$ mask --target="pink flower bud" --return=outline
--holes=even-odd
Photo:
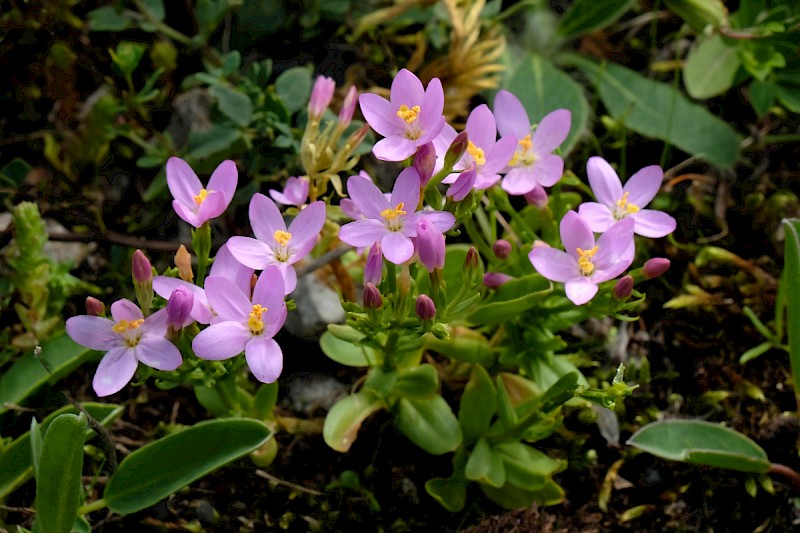
[[[469,141],[466,130],[457,135],[446,152],[444,166],[446,168],[451,168],[462,156],[468,147]]]
[[[441,269],[444,265],[445,255],[445,239],[443,234],[435,228],[433,224],[424,216],[419,218],[417,225],[417,234],[416,245],[419,258],[422,263],[430,273],[437,268]]]
[[[102,317],[105,316],[105,307],[104,303],[94,297],[88,296],[85,303],[87,314],[89,315]]]
[[[512,246],[508,241],[503,239],[498,239],[493,245],[492,249],[495,256],[499,259],[503,260],[509,257],[512,250]]]
[[[370,283],[366,283],[364,287],[363,294],[363,304],[365,308],[370,310],[379,309],[382,305],[382,298],[380,292],[374,284]]]
[[[364,269],[364,279],[365,283],[370,283],[374,285],[380,284],[382,277],[382,268],[383,264],[382,257],[382,250],[380,242],[376,242],[370,247]]]
[[[320,75],[317,78],[313,87],[308,107],[308,112],[311,117],[318,120],[324,113],[331,101],[335,88],[335,83],[333,79]]]
[[[417,171],[420,177],[422,188],[426,185],[432,176],[433,174],[436,161],[436,157],[435,148],[432,142],[430,142],[419,147],[413,161],[413,166]]]
[[[652,258],[645,262],[643,269],[643,273],[646,279],[653,279],[660,276],[666,272],[670,265],[670,260],[665,258]]]
[[[354,86],[351,86],[346,95],[338,116],[340,127],[345,128],[350,125],[356,106],[358,99],[358,92]]]
[[[415,305],[415,310],[418,317],[423,320],[432,320],[436,315],[436,310],[435,305],[431,298],[424,294],[422,294],[417,297]]]
[[[141,250],[137,249],[134,254],[132,260],[132,269],[133,279],[135,283],[144,284],[152,281],[153,276],[152,271],[152,267],[150,262]]]
[[[167,324],[174,329],[178,330],[184,327],[189,319],[194,301],[194,297],[192,293],[183,287],[177,287],[172,292],[166,305]]]
[[[632,293],[634,284],[634,280],[632,276],[626,275],[619,279],[616,284],[613,290],[613,295],[616,299],[620,300],[624,300],[628,298]]]
[[[470,164],[468,168],[460,173],[457,179],[450,187],[446,193],[446,196],[450,197],[455,201],[461,201],[467,196],[474,186],[477,178],[477,166],[474,164]]]
[[[497,272],[487,272],[483,278],[483,284],[488,288],[492,289],[496,289],[514,278],[506,274]]]
[[[465,260],[465,264],[466,268],[471,269],[477,268],[479,264],[480,258],[479,260],[479,255],[476,248],[473,246],[468,249]]]
[[[539,208],[543,208],[547,206],[548,202],[548,197],[546,192],[543,187],[537,185],[536,187],[529,192],[523,195],[528,204]]]

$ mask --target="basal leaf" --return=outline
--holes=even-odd
[[[365,367],[377,365],[382,363],[382,353],[377,353],[370,347],[358,345],[343,339],[338,335],[339,329],[337,329],[337,334],[331,331],[327,331],[322,334],[319,341],[321,350],[331,359],[345,366],[358,367]],[[350,327],[346,332],[352,331],[358,333]],[[343,329],[347,327],[338,326]]]
[[[427,364],[424,364],[400,370],[392,391],[395,394],[402,397],[420,399],[431,398],[437,394],[439,383],[437,370],[433,365]]]
[[[477,442],[469,457],[465,470],[465,474],[468,479],[485,483],[495,487],[502,487],[506,481],[506,473],[502,457],[494,450],[485,438],[481,437]]]
[[[239,126],[244,127],[249,125],[252,117],[253,109],[252,102],[248,96],[226,85],[219,84],[210,87],[209,92],[217,101],[219,110]]]
[[[447,510],[451,512],[457,512],[462,510],[466,501],[467,483],[463,478],[454,476],[449,478],[443,478],[439,477],[431,479],[425,484],[426,491]]]
[[[466,438],[470,438],[484,434],[488,429],[492,419],[497,411],[497,391],[488,373],[482,365],[474,365],[468,382],[464,390],[459,407],[458,417]]]
[[[460,426],[449,405],[439,394],[432,398],[421,400],[417,400],[402,398],[398,402],[396,422],[398,429],[418,446],[433,455],[439,455],[453,451],[461,444],[462,434]]]
[[[283,103],[290,112],[296,112],[306,106],[310,96],[312,87],[312,82],[311,73],[308,68],[302,67],[293,67],[280,74],[276,80],[275,85],[275,89],[279,97]]]
[[[343,397],[335,403],[325,418],[323,429],[323,437],[326,443],[333,449],[340,452],[345,452],[349,450],[356,438],[358,430],[366,418],[384,407],[383,401],[373,394],[361,391],[354,394]]]

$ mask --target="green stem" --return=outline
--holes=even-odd
[[[387,267],[387,273],[386,280],[388,289],[387,294],[392,294],[396,302],[397,292],[396,265],[390,261],[386,261],[385,263]]]
[[[198,260],[197,285],[202,287],[210,257],[211,239],[211,231],[209,222],[207,221],[200,227],[193,231],[192,240],[193,247]]]
[[[136,7],[147,20],[149,22],[157,27],[159,32],[172,39],[188,47],[193,47],[194,44],[191,38],[179,32],[173,28],[165,24],[154,16],[144,3],[140,0],[133,0]]]
[[[108,505],[105,499],[100,499],[90,503],[80,506],[77,510],[77,515],[81,516],[106,508]]]
[[[491,248],[485,241],[476,227],[473,219],[471,217],[464,220],[463,224],[472,242],[484,257],[492,257],[493,253]]]

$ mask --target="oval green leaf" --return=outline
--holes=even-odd
[[[325,418],[323,429],[323,437],[326,443],[333,449],[340,452],[347,452],[355,440],[360,426],[366,418],[383,407],[383,401],[375,395],[361,391],[351,395],[343,397],[335,403]]]
[[[506,481],[506,473],[502,457],[493,449],[485,438],[481,436],[478,440],[475,447],[470,454],[465,470],[465,476],[471,480],[485,483],[498,488],[503,486]]]
[[[401,398],[398,403],[396,423],[399,430],[418,446],[429,453],[439,455],[456,450],[462,441],[462,432],[459,424],[449,405],[439,394],[432,398],[423,400],[417,400]]]
[[[628,11],[633,4],[635,0],[574,0],[559,21],[558,30],[564,39],[572,39],[603,28],[613,23]]]
[[[271,435],[269,428],[261,422],[253,419],[219,419],[199,423],[182,431],[168,435],[137,450],[124,459],[110,479],[103,496],[111,511],[123,515],[135,512],[153,505],[181,488],[263,445]]]
[[[697,99],[706,99],[724,93],[733,85],[734,77],[741,63],[735,45],[728,45],[721,36],[715,35],[708,38],[695,42],[684,65],[684,82],[689,95]]]
[[[225,85],[215,85],[209,88],[209,93],[216,99],[220,111],[224,114],[240,127],[246,127],[251,121],[253,109],[252,102],[248,96],[232,88]]]
[[[355,344],[341,338],[337,329],[337,332],[325,331],[320,338],[320,349],[331,359],[342,365],[354,367],[365,367],[378,365],[382,364],[382,354],[378,354],[371,348]],[[341,335],[346,334],[342,331]]]
[[[697,420],[688,420],[670,419],[651,423],[641,428],[628,440],[628,444],[665,459],[753,473],[766,473],[771,464],[762,448],[749,438],[736,431],[718,424]]]
[[[312,89],[312,79],[310,70],[305,67],[292,67],[280,74],[276,80],[275,87],[278,96],[286,107],[291,112],[296,112],[306,106]]]
[[[429,364],[424,364],[400,370],[397,379],[394,384],[392,392],[402,397],[420,399],[431,398],[437,394],[439,385],[438,373],[435,367]]]
[[[509,281],[503,285],[474,312],[467,319],[474,324],[488,325],[501,323],[533,307],[547,296],[551,291],[551,283],[541,275],[535,273]]]

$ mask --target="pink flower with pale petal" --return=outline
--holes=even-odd
[[[308,198],[309,186],[309,178],[305,177],[289,177],[282,192],[270,189],[269,193],[273,200],[283,205],[302,206]]]
[[[238,173],[235,163],[229,160],[222,162],[213,172],[205,189],[196,174],[184,160],[172,156],[167,162],[166,169],[166,176],[168,187],[174,199],[172,205],[177,215],[182,219],[196,228],[202,226],[205,222],[222,214],[230,203],[235,192],[238,180]]]

